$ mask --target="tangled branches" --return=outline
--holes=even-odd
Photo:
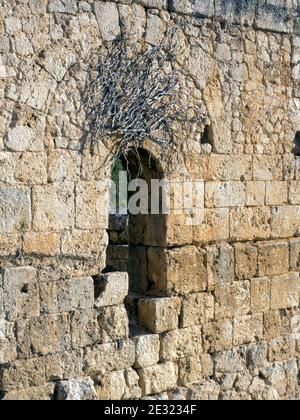
[[[180,73],[176,68],[176,28],[172,28],[159,46],[145,48],[141,51],[133,51],[122,38],[111,43],[105,54],[101,56],[96,71],[96,76],[89,85],[86,94],[87,121],[89,128],[89,140],[93,149],[99,141],[104,142],[112,153],[114,160],[121,155],[127,155],[128,151],[140,148],[145,140],[153,142],[163,150],[170,149],[174,144],[173,123],[179,120],[186,121],[188,117],[188,109],[184,109],[178,98]]]

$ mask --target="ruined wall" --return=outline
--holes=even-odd
[[[299,398],[300,338],[299,280],[300,262],[300,162],[293,152],[293,141],[300,128],[300,92],[299,88],[300,22],[297,0],[223,1],[149,0],[112,2],[63,0],[1,0],[0,7],[0,391],[1,399],[137,399],[142,398],[169,399],[276,399]],[[95,157],[79,150],[85,131],[85,111],[82,98],[89,65],[100,47],[123,32],[131,43],[158,44],[169,25],[180,24],[178,44],[181,48],[178,64],[186,76],[182,81],[189,93],[185,100],[200,102],[209,116],[191,133],[182,133],[182,139],[188,139],[191,152],[176,157],[176,176],[203,180],[204,224],[187,226],[180,216],[167,216],[159,241],[149,220],[149,229],[142,232],[147,273],[155,287],[151,297],[141,296],[138,303],[138,319],[142,330],[133,337],[129,332],[127,312],[124,305],[129,287],[127,273],[112,273],[97,277],[106,266],[109,167],[95,173],[107,152],[103,146]],[[199,140],[206,126],[210,126],[209,142],[201,145]]]

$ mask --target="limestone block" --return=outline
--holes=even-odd
[[[281,338],[272,340],[269,344],[268,357],[269,362],[273,362],[289,360],[293,359],[295,356],[295,340],[289,337],[284,337],[286,338]]]
[[[144,6],[148,8],[158,9],[159,10],[163,9],[167,9],[167,0],[139,0],[139,3]]]
[[[103,400],[124,400],[141,399],[141,390],[139,386],[139,377],[136,371],[132,369],[127,369],[110,373],[99,377],[100,386],[97,387],[97,391],[98,399]]]
[[[300,282],[298,273],[291,273],[286,275],[278,276],[273,277],[271,281],[271,309],[283,309],[297,307],[299,306],[299,286]]]
[[[18,235],[1,235],[0,233],[0,257],[6,257],[16,255],[18,250],[21,249],[21,237]]]
[[[241,181],[242,178],[247,181],[252,179],[252,156],[248,155],[229,155],[213,154],[209,156],[209,174],[208,176],[211,181]]]
[[[288,202],[288,185],[286,181],[267,181],[266,184],[266,204],[269,205],[280,205],[287,204]]]
[[[245,355],[237,348],[224,352],[218,353],[214,356],[215,370],[218,373],[240,373],[244,372],[246,368],[245,361]]]
[[[214,1],[212,0],[208,0],[204,2],[200,0],[195,0],[191,1],[187,0],[173,0],[172,5],[172,7],[173,11],[190,15],[203,16],[212,17],[214,14]]]
[[[268,344],[264,342],[262,342],[257,345],[250,347],[248,351],[247,352],[247,367],[253,370],[264,368],[267,363],[268,345]]]
[[[21,125],[18,125],[8,131],[7,137],[4,140],[6,146],[9,150],[17,152],[38,152],[43,151],[43,144],[41,141],[41,139],[36,136],[35,130],[29,127]]]
[[[127,273],[116,272],[114,273],[109,273],[101,276],[95,280],[95,289],[96,299],[95,304],[98,308],[106,306],[110,306],[119,305],[123,303],[128,294],[129,290],[129,279]]]
[[[283,178],[283,165],[281,156],[258,155],[254,156],[253,165],[253,172],[254,180],[263,181],[281,181]]]
[[[193,356],[192,357],[180,359],[179,364],[179,377],[178,382],[180,386],[191,388],[190,387],[195,384],[199,384],[202,380],[202,365],[200,357],[194,358]]]
[[[271,293],[270,282],[270,278],[264,277],[266,278],[251,279],[251,309],[254,314],[262,312],[268,312],[270,309]]]
[[[75,257],[88,258],[94,255],[98,256],[102,249],[104,249],[108,241],[107,232],[103,229],[95,231],[94,230],[88,231],[76,230],[68,231],[63,233],[61,239],[61,251],[62,255],[69,257]]]
[[[176,387],[177,383],[178,375],[178,369],[176,365],[170,361],[166,363],[160,364],[155,366],[142,369],[139,371],[141,390],[142,388],[142,395],[144,396],[171,390]]]
[[[247,316],[239,318],[235,318],[233,322],[234,331],[233,338],[233,342],[234,346],[238,346],[244,344],[252,343],[262,339],[263,335],[263,315],[253,315],[251,316]]]
[[[216,15],[222,19],[231,22],[235,22],[241,24],[245,24],[252,25],[255,18],[256,4],[256,0],[216,0]]]
[[[0,233],[14,233],[22,231],[26,231],[29,229],[31,222],[31,204],[30,193],[29,189],[25,188],[20,189],[12,188],[0,188]]]
[[[220,392],[220,385],[216,383],[216,382],[212,380],[207,380],[204,384],[200,385],[198,385],[192,388],[191,400],[200,401],[215,401],[219,400]]]
[[[147,16],[146,37],[146,42],[153,45],[159,45],[161,42],[163,38],[164,34],[166,30],[166,25],[164,21],[158,16],[153,14],[148,13]]]
[[[24,238],[24,254],[31,254],[47,256],[58,256],[60,253],[60,236],[55,233],[42,233],[28,232],[30,233],[25,233]]]
[[[17,357],[17,346],[14,328],[15,324],[14,323],[5,321],[2,317],[1,313],[2,313],[1,309],[3,304],[2,299],[3,297],[1,293],[1,288],[0,290],[0,364],[4,364],[6,363],[13,362]]]
[[[93,310],[89,309],[84,311],[76,311],[72,314],[71,319],[72,343],[73,348],[77,349],[95,345],[96,344],[102,343],[99,324],[98,323],[98,311],[94,309]]]
[[[110,343],[92,347],[85,350],[84,361],[85,370],[86,374],[90,375],[99,374],[104,374],[108,373],[112,371],[121,370],[128,368],[128,366],[133,366],[135,362],[135,347],[134,343],[130,340],[120,341],[116,343]]]
[[[50,184],[46,186],[37,186],[33,187],[33,226],[34,230],[39,232],[48,231],[70,229],[74,226],[75,213],[74,198],[74,185],[69,182],[58,184]]]
[[[53,281],[48,281],[43,282],[40,282],[39,285],[40,305],[40,308],[41,314],[57,314],[58,312],[58,304],[57,287],[57,283]]]
[[[30,358],[38,356],[36,355],[42,356],[53,353],[71,350],[71,339],[70,320],[68,315],[59,316],[53,315],[48,315],[28,320],[21,320],[16,323],[16,327],[18,350],[18,358]]]
[[[258,257],[258,252],[257,247],[247,243],[240,243],[235,245],[234,244],[235,254],[235,275],[237,280],[245,280],[250,279],[256,276],[257,271]]]
[[[78,378],[83,376],[84,365],[83,360],[83,350],[75,350],[71,351],[59,353],[52,355],[47,356],[44,358],[46,366],[45,368],[46,380],[48,382]]]
[[[292,271],[300,271],[300,239],[297,239],[290,241],[290,267]]]
[[[17,166],[15,172],[15,177],[16,181],[26,184],[45,184],[47,181],[47,157],[46,153],[39,153],[25,152],[20,155]]]
[[[100,308],[98,315],[98,321],[100,332],[101,342],[105,343],[120,340],[124,340],[128,338],[129,334],[129,324],[128,315],[124,305],[117,306],[112,306],[108,307]]]
[[[10,152],[4,152],[0,151],[0,181],[6,183],[13,184],[15,180],[14,179],[16,169],[18,164],[18,160],[19,154]]]
[[[245,185],[240,182],[207,182],[205,185],[205,204],[207,208],[233,207],[244,206],[246,203]]]
[[[268,242],[264,243],[259,243],[258,248],[258,270],[259,276],[270,276],[284,274],[289,271],[289,246],[288,242]]]
[[[9,18],[5,19],[5,24],[6,32],[11,35],[12,35],[20,31],[21,31],[22,27],[21,20],[15,17],[7,17]]]
[[[236,282],[232,284],[224,284],[216,285],[215,294],[216,303],[215,304],[215,313],[216,319],[227,318],[237,316],[242,316],[247,315],[250,311],[250,281],[242,281],[240,282]]]
[[[58,297],[58,308],[59,312],[68,312],[76,310],[86,310],[94,308],[94,285],[93,280],[90,276],[85,278],[76,278],[69,280],[63,280],[58,283],[57,293]]]
[[[226,319],[222,319],[217,321],[208,323],[204,325],[203,329],[204,351],[211,353],[232,349],[233,341],[233,327],[232,320]]]
[[[183,328],[190,327],[197,325],[201,325],[209,321],[213,320],[214,316],[214,299],[213,295],[204,293],[195,293],[195,294],[184,295],[182,302],[181,325]]]
[[[176,297],[172,298],[149,298],[141,299],[138,304],[138,313],[139,323],[152,333],[160,333],[168,331],[177,329],[179,324],[179,318],[181,307],[181,299]]]
[[[16,391],[13,390],[6,393],[3,400],[6,401],[49,401],[54,399],[54,394],[55,384],[42,385],[42,386],[19,389]]]
[[[273,207],[271,213],[271,222],[272,236],[275,238],[287,238],[295,236],[295,235],[299,228],[300,224],[300,206],[279,206],[277,207]]]
[[[49,12],[57,13],[76,14],[78,9],[76,0],[63,0],[65,1],[57,0],[50,0],[48,6],[48,7]]]
[[[256,11],[256,15],[255,24],[259,29],[268,30],[287,33],[291,32],[293,28],[293,21],[291,16],[289,3],[284,0],[264,0],[259,2]]]
[[[1,365],[0,370],[0,389],[3,391],[7,391],[25,388],[42,386],[47,382],[45,378],[45,361],[42,357],[37,359],[25,360],[20,360],[10,364]]]
[[[4,269],[3,274],[3,291],[4,309],[7,319],[12,321],[21,318],[25,318],[38,317],[40,313],[39,298],[37,279],[37,270],[31,267],[21,267],[19,268]]]
[[[289,203],[293,205],[300,205],[300,181],[291,181],[289,185]]]
[[[214,246],[207,247],[207,254],[208,276],[208,283],[210,288],[217,284],[228,283],[232,283],[235,277],[234,256],[234,249],[230,245],[226,243],[222,243],[222,244]]]
[[[165,250],[161,248],[149,248],[148,253],[148,275],[151,282],[153,283],[151,293],[155,295],[162,295],[174,293],[175,291],[179,293],[192,293],[206,290],[207,284],[207,272],[205,252],[192,246],[186,246],[169,250]]]
[[[266,189],[266,185],[265,181],[248,181],[246,184],[246,205],[249,206],[264,206],[265,204]]]
[[[288,312],[276,310],[272,310],[264,315],[264,339],[269,340],[279,338],[286,335],[290,333],[290,319],[287,313]]]
[[[58,401],[93,401],[97,400],[97,394],[94,385],[94,383],[90,377],[85,379],[73,379],[71,380],[58,382],[56,385],[56,396]]]
[[[150,335],[142,335],[134,337],[133,340],[136,346],[136,355],[135,368],[141,368],[150,367],[156,365],[159,361],[160,344],[159,335],[152,334]]]
[[[198,224],[193,226],[193,243],[206,243],[212,241],[225,241],[229,239],[229,209],[222,208],[220,209],[209,209],[205,210],[205,218],[204,223]]]
[[[108,191],[108,182],[102,182],[81,182],[76,185],[76,227],[79,229],[99,229],[103,228],[106,229],[108,225],[108,202],[109,196]]]
[[[50,152],[48,156],[48,176],[49,182],[77,181],[80,175],[80,171],[81,157],[78,152],[74,151],[60,150],[55,150]]]
[[[243,241],[248,241],[256,239],[266,239],[270,237],[271,230],[270,227],[270,209],[267,207],[250,207],[248,208],[242,208],[232,209],[230,213],[230,235],[232,240]]]
[[[196,326],[194,327],[186,328],[173,331],[166,333],[161,336],[161,361],[175,361],[182,358],[187,357],[191,357],[198,356],[202,354],[202,326]]]
[[[119,15],[118,8],[115,3],[110,2],[96,1],[95,4],[95,12],[96,16],[99,26],[102,37],[104,41],[112,41],[117,38],[120,34]]]

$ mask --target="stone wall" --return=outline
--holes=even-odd
[[[1,0],[0,8],[0,399],[18,399],[299,399],[300,339],[299,277],[300,267],[300,162],[293,152],[293,141],[300,128],[300,19],[297,1],[287,0],[244,1],[158,0],[122,1],[117,2],[61,0]],[[108,152],[102,145],[94,157],[81,148],[86,128],[82,97],[90,65],[106,46],[105,42],[116,38],[122,32],[133,45],[159,43],[167,29],[174,23],[178,24],[178,65],[184,74],[181,83],[188,92],[183,100],[199,103],[209,116],[188,133],[182,132],[182,153],[174,158],[174,179],[203,180],[203,224],[186,225],[182,216],[168,215],[158,237],[154,219],[149,219],[148,229],[135,233],[144,247],[144,259],[137,258],[154,288],[149,293],[139,296],[136,305],[139,333],[130,332],[128,314],[124,304],[130,288],[127,273],[100,274],[105,269],[108,240],[108,184],[110,168],[99,168]],[[204,145],[199,141],[208,126],[210,135]],[[187,138],[190,152],[185,150]]]

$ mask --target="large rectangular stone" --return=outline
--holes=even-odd
[[[33,187],[33,227],[35,231],[55,231],[67,229],[71,229],[74,225],[75,214],[74,195],[74,184],[69,182],[57,184],[50,184],[46,186],[37,186]]]
[[[93,280],[90,276],[85,278],[76,278],[69,280],[61,280],[58,284],[57,292],[58,300],[58,308],[59,312],[68,312],[76,310],[85,310],[92,309],[94,306],[95,297],[94,296],[94,285]]]
[[[76,228],[81,229],[99,229],[108,227],[108,219],[109,197],[109,186],[108,182],[102,182],[81,182],[76,185]]]
[[[232,240],[243,241],[250,241],[256,239],[266,239],[270,237],[271,230],[270,227],[270,208],[266,207],[251,207],[249,208],[242,208],[232,209],[230,213],[230,236]]]
[[[31,207],[30,190],[26,188],[7,188],[0,188],[0,232],[9,234],[12,233],[17,233],[27,231],[29,230],[31,223]]]
[[[260,29],[274,31],[276,32],[289,33],[293,30],[293,21],[292,10],[290,2],[286,0],[260,0],[257,5],[256,14],[255,25]]]
[[[193,243],[205,243],[213,241],[225,241],[229,239],[229,208],[220,208],[218,209],[206,209],[204,216],[204,222],[199,223],[193,225]]]
[[[128,294],[129,290],[129,279],[127,273],[119,272],[114,272],[99,276],[95,281],[95,303],[96,307],[100,308],[101,307],[119,305],[123,303]]]
[[[204,2],[203,0],[173,0],[172,3],[172,11],[179,13],[181,13],[191,15],[211,17],[214,15],[214,1],[212,0],[208,0]]]
[[[232,284],[222,284],[216,285],[215,294],[216,303],[215,304],[215,313],[216,319],[224,318],[228,318],[236,316],[242,316],[250,314],[250,281],[242,281],[240,282],[236,282]]]
[[[216,0],[215,4],[216,6],[216,15],[217,17],[227,21],[242,24],[252,25],[255,18],[256,4],[256,0]]]
[[[265,277],[266,278],[251,279],[251,309],[254,314],[262,312],[267,312],[270,310],[271,298],[271,294],[270,279]]]
[[[285,274],[289,271],[289,242],[278,242],[270,241],[272,242],[259,243],[258,248],[258,276],[269,276]]]
[[[280,206],[276,207],[273,207],[271,211],[271,226],[272,236],[275,238],[290,238],[295,236],[300,226],[300,206]]]
[[[212,154],[209,158],[209,179],[212,181],[241,181],[241,179],[250,181],[252,178],[252,155],[228,155]]]
[[[151,367],[142,369],[139,371],[140,381],[140,385],[142,389],[142,394],[143,396],[156,394],[162,392],[174,389],[177,385],[178,373],[178,368],[175,364],[171,362],[167,362]]]
[[[135,368],[141,368],[150,367],[155,365],[159,362],[160,354],[160,342],[159,335],[154,334],[146,335],[145,334],[134,337],[133,340],[136,346],[136,355]]]
[[[4,311],[6,314],[7,319],[13,321],[22,318],[38,317],[40,313],[39,294],[37,279],[37,269],[30,267],[21,267],[19,268],[4,269],[3,274],[3,289]]]
[[[253,162],[253,172],[254,180],[263,181],[283,181],[283,169],[282,156],[264,155],[255,155]]]
[[[191,327],[197,325],[201,325],[214,319],[214,298],[212,294],[204,293],[196,293],[194,294],[189,294],[183,297],[182,303],[181,324],[182,328]]]
[[[193,326],[195,327],[186,328],[172,331],[166,333],[161,336],[161,353],[160,353],[162,361],[175,361],[185,357],[192,357],[201,355],[203,350],[202,339],[202,326]]]
[[[112,41],[120,35],[120,30],[119,13],[118,9],[117,4],[112,2],[108,2],[96,1],[95,4],[95,12],[101,34],[104,41]]]
[[[16,390],[16,389],[32,387],[44,385],[46,382],[45,373],[46,367],[44,358],[38,358],[40,359],[23,360],[15,362],[11,364],[2,365],[0,368],[0,390],[5,391]]]
[[[283,205],[288,203],[288,185],[286,181],[267,181],[266,184],[266,204],[269,205]]]
[[[138,313],[139,323],[153,333],[160,333],[177,329],[179,325],[179,317],[181,309],[181,299],[175,297],[173,298],[149,298],[141,299],[138,304]]]
[[[226,243],[222,243],[218,245],[213,245],[206,248],[207,252],[208,281],[209,289],[213,288],[215,284],[230,283],[234,282],[235,276],[234,251],[232,246]]]
[[[234,346],[237,346],[245,344],[254,343],[259,340],[263,338],[263,319],[262,315],[252,315],[239,318],[235,318],[233,324],[234,328],[234,332],[233,341]]]
[[[239,243],[234,246],[235,252],[235,275],[237,280],[248,280],[256,276],[257,271],[258,257],[258,252],[257,247],[251,244],[247,243]]]
[[[220,320],[208,323],[203,326],[203,347],[204,352],[214,353],[217,352],[228,350],[232,348],[233,342],[233,323],[231,319],[220,319]]]
[[[284,309],[291,308],[299,306],[299,288],[300,284],[299,273],[292,273],[287,275],[277,276],[271,279],[271,309]]]
[[[206,207],[211,208],[233,207],[244,206],[246,203],[245,184],[241,182],[207,182],[205,185],[205,203]]]
[[[290,267],[292,271],[300,271],[300,239],[295,239],[290,241]]]

